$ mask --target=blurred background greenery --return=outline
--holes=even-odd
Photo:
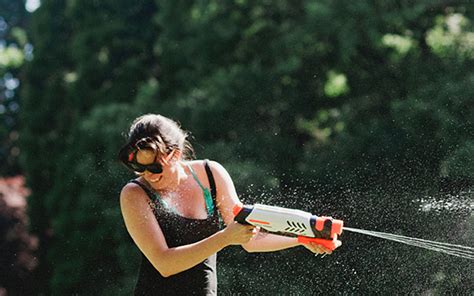
[[[142,113],[159,113],[177,120],[192,134],[197,157],[218,160],[231,173],[241,199],[246,203],[260,203],[296,208],[343,219],[348,226],[473,246],[474,132],[474,2],[442,0],[394,1],[291,0],[223,1],[101,0],[0,0],[0,176],[0,295],[130,295],[138,269],[138,253],[126,231],[119,210],[118,195],[123,184],[133,177],[114,160],[131,120]],[[233,246],[219,253],[218,276],[220,294],[334,295],[470,295],[474,294],[473,264],[467,260],[346,232],[342,237],[344,245],[333,255],[315,259],[304,247],[270,254],[248,254]]]

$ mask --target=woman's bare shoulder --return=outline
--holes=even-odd
[[[148,198],[146,194],[142,188],[137,184],[132,182],[128,182],[122,189],[120,195],[120,201],[123,206],[126,206],[131,204],[131,203],[135,204],[140,203],[146,203],[148,202]]]
[[[222,165],[218,162],[217,161],[209,160],[209,166],[215,178],[221,178],[225,179],[230,178],[229,174],[223,165]]]

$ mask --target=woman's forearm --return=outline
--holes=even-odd
[[[167,277],[181,272],[193,267],[202,262],[207,258],[227,246],[228,244],[223,231],[219,231],[209,237],[195,243],[176,247],[174,248],[170,248],[161,254],[160,258],[155,259],[152,263],[164,277]]]
[[[259,231],[256,237],[247,243],[242,245],[244,249],[250,252],[269,252],[281,250],[301,245],[297,240],[297,238],[271,234],[266,232]]]
[[[151,256],[147,257],[161,274],[166,277],[167,276],[173,275],[193,267],[198,264],[204,261],[205,259],[229,245],[240,245],[248,242],[255,234],[255,227],[250,225],[244,225],[234,222],[227,225],[225,229],[221,230],[210,236],[200,241],[194,243],[173,248],[165,248],[158,252],[155,252],[155,257]]]

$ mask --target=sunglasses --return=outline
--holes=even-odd
[[[137,162],[136,157],[136,151],[134,151],[129,154],[128,158],[128,162],[125,163],[128,168],[137,173],[143,173],[146,171],[148,171],[154,174],[159,174],[163,172],[163,168],[161,164],[158,162],[153,163],[149,164],[141,164]]]

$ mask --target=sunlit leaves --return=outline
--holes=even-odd
[[[7,46],[8,47],[2,46],[0,44],[0,70],[3,68],[17,68],[21,66],[23,64],[24,60],[24,56],[22,51],[17,46],[13,45]]]
[[[16,42],[19,46],[24,46],[26,45],[28,41],[25,29],[18,27],[14,27],[11,29],[11,33],[10,33],[12,37]]]
[[[335,72],[336,71],[330,71],[327,76],[327,80],[324,87],[324,91],[327,97],[335,97],[343,95],[349,92],[349,88],[347,80],[347,78],[344,74]]]
[[[454,57],[460,59],[474,59],[474,37],[473,26],[467,17],[458,13],[454,13],[446,16],[439,16],[437,19],[436,24],[427,34],[426,41],[435,54],[441,57]]]
[[[401,58],[405,56],[416,44],[415,40],[409,36],[405,36],[393,34],[387,34],[383,36],[382,40],[382,44],[387,47],[392,48],[394,49],[397,58]]]

